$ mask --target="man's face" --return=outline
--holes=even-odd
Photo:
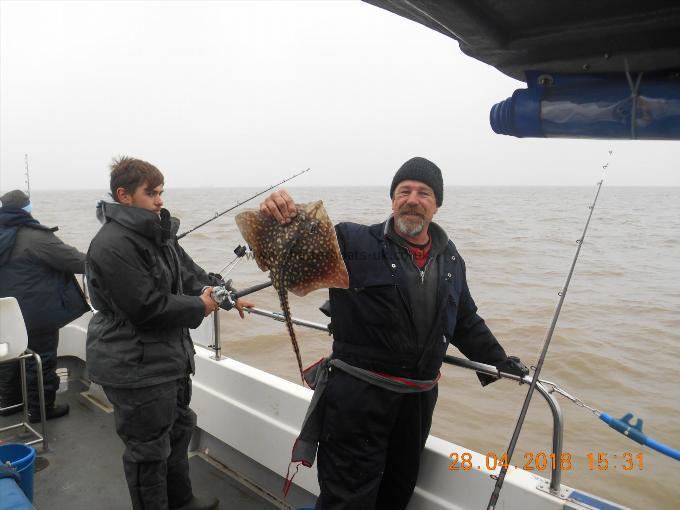
[[[131,195],[122,188],[118,188],[117,192],[118,194],[119,202],[125,205],[145,209],[159,215],[163,204],[162,193],[163,195],[163,183],[153,188],[149,188],[148,183],[144,182],[142,185],[138,186]]]
[[[395,225],[399,233],[407,237],[416,237],[428,227],[438,209],[434,192],[429,186],[419,181],[411,180],[404,180],[399,183],[395,189],[392,201],[392,208],[394,215]]]

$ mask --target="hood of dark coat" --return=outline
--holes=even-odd
[[[16,235],[20,226],[30,226],[36,228],[48,228],[43,226],[28,213],[22,209],[11,207],[0,207],[0,265],[7,263],[16,240]]]
[[[172,217],[167,209],[161,209],[160,217],[151,211],[142,208],[123,205],[115,202],[101,201],[97,206],[96,216],[101,223],[106,223],[110,221],[114,221],[124,227],[152,240],[157,244],[161,244],[164,240],[169,239],[175,236],[179,227],[179,220]]]

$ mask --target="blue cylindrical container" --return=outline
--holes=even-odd
[[[36,453],[34,448],[28,445],[20,444],[5,444],[0,446],[0,463],[5,464],[9,462],[11,466],[17,470],[21,478],[19,485],[31,503],[33,499],[33,484]]]
[[[634,96],[629,82],[624,73],[601,75],[567,75],[532,71],[527,73],[527,89],[516,90],[511,97],[493,106],[490,112],[490,124],[495,133],[521,137],[560,137],[575,138],[680,140],[680,78],[671,72],[631,76],[634,84],[640,76],[639,86]]]

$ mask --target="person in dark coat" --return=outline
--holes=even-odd
[[[333,340],[332,357],[310,369],[326,371],[318,380],[313,401],[317,402],[311,420],[319,416],[313,441],[307,433],[308,419],[293,450],[293,460],[311,466],[318,443],[318,475],[321,492],[316,504],[318,510],[405,509],[415,488],[422,453],[429,433],[436,401],[439,372],[448,344],[454,344],[468,359],[493,365],[506,372],[525,375],[528,371],[516,357],[509,357],[479,315],[466,281],[465,263],[443,228],[431,221],[443,202],[443,181],[440,169],[429,160],[417,157],[406,162],[396,173],[391,184],[392,214],[385,222],[370,226],[343,222],[335,226],[338,241],[349,275],[349,289],[329,289]],[[284,190],[271,193],[260,205],[260,210],[285,225],[296,213],[293,198]],[[497,378],[478,374],[483,386]],[[306,442],[312,448],[296,458]]]
[[[88,286],[93,306],[97,311],[88,326],[86,355],[90,379],[101,385],[113,406],[117,433],[125,445],[123,464],[134,510],[200,510],[218,508],[218,499],[194,497],[189,475],[188,448],[197,417],[190,407],[191,391],[191,375],[194,371],[194,347],[187,328],[197,328],[204,318],[219,308],[211,296],[213,285],[224,284],[219,277],[206,274],[177,243],[176,235],[179,223],[163,206],[164,177],[156,167],[142,160],[123,157],[112,163],[110,185],[113,202],[99,202],[97,215],[103,225],[90,244],[87,256]],[[236,302],[239,313],[243,319],[241,303]]]
[[[31,215],[32,205],[27,195],[18,189],[0,196],[0,297],[13,297],[17,299],[23,315],[28,335],[28,347],[41,356],[47,420],[69,414],[69,405],[55,403],[59,382],[56,372],[59,329],[90,310],[74,275],[85,273],[85,254],[62,242],[54,233],[58,227],[50,228],[41,224]],[[0,407],[5,408],[22,402],[19,362],[0,364]],[[29,422],[40,421],[40,412],[36,365],[30,357],[27,361],[28,405]],[[0,412],[5,415],[21,411],[20,407]]]

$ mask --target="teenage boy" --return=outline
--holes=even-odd
[[[123,464],[134,510],[204,510],[218,508],[217,498],[198,498],[193,495],[188,462],[188,448],[197,417],[189,407],[191,396],[191,376],[194,372],[194,347],[187,328],[197,328],[203,319],[220,307],[212,298],[212,286],[222,283],[219,278],[206,274],[177,243],[176,233],[180,223],[163,208],[164,177],[156,167],[139,159],[121,157],[111,165],[110,188],[114,202],[99,202],[96,213],[103,225],[92,241],[87,256],[87,273],[92,305],[98,311],[90,322],[87,337],[87,362],[91,380],[102,385],[113,406],[117,432],[125,445]],[[243,319],[242,306],[251,306],[249,302],[236,304]]]

